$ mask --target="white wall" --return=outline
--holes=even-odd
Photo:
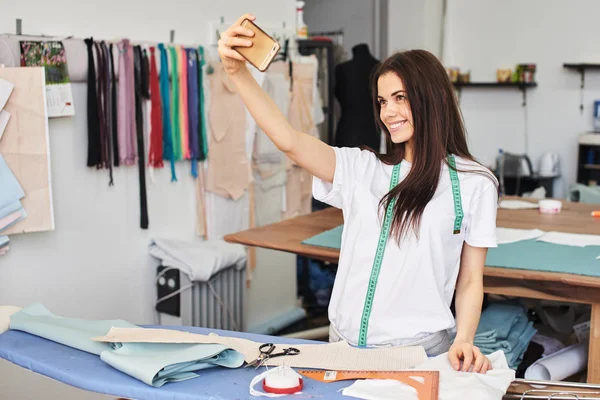
[[[426,49],[437,55],[440,49],[440,33],[442,17],[442,0],[423,0],[419,1],[407,0],[388,0],[388,54],[400,51],[415,49]]]
[[[351,48],[357,44],[364,43],[368,44],[373,53],[374,45],[375,45],[373,28],[374,12],[374,0],[306,0],[304,19],[309,29],[309,35],[311,32],[330,31],[343,29],[344,33],[344,48],[346,52],[346,59],[351,59],[352,55]]]
[[[501,3],[491,0],[449,0],[445,62],[470,71],[472,81],[495,80],[496,68],[513,68],[517,63],[536,62],[538,87],[528,92],[528,150],[534,164],[543,152],[552,151],[559,153],[564,180],[557,185],[558,195],[564,194],[563,188],[576,180],[577,135],[592,128],[593,100],[600,98],[600,74],[587,71],[584,98],[585,112],[580,116],[580,75],[562,68],[563,62],[599,62],[600,54],[597,38],[600,33],[597,17],[600,13],[600,3],[593,0],[583,0],[568,3],[557,0],[509,0]],[[520,152],[524,150],[525,119],[519,92],[510,90],[464,90],[461,103],[474,154],[490,164],[500,147],[508,151]]]
[[[536,170],[541,153],[552,151],[559,154],[563,179],[557,180],[554,196],[566,195],[565,189],[576,180],[577,146],[577,135],[592,129],[593,101],[600,98],[600,74],[587,71],[584,98],[585,111],[581,116],[579,111],[580,75],[562,68],[563,62],[600,62],[600,52],[596,40],[600,30],[596,17],[600,12],[600,2],[589,0],[568,3],[555,0],[511,0],[500,2],[493,0],[448,0],[443,62],[447,66],[456,66],[471,71],[471,81],[496,81],[496,68],[514,68],[517,63],[537,63],[537,75],[538,87],[527,92],[527,116],[518,90],[468,89],[462,91],[461,103],[473,155],[492,167],[499,148],[512,152],[525,152],[525,131],[528,135],[527,150]],[[426,0],[422,2],[407,0],[389,0],[389,52],[418,48],[428,49],[439,56],[442,0]]]
[[[115,186],[109,189],[107,172],[86,168],[86,84],[74,83],[73,88],[77,117],[50,121],[50,149],[56,224],[55,232],[12,236],[9,254],[0,258],[0,304],[26,305],[38,300],[58,314],[92,319],[107,318],[121,318],[134,323],[152,323],[155,294],[153,279],[155,262],[147,253],[148,240],[155,235],[194,241],[195,200],[193,181],[189,173],[189,163],[178,164],[178,183],[171,183],[168,169],[156,171],[156,184],[148,183],[149,231],[139,229],[138,167],[122,168],[115,170]],[[218,21],[222,15],[227,23],[245,12],[253,12],[260,22],[293,24],[294,6],[291,0],[257,0],[250,5],[240,0],[216,3],[207,0],[162,2],[157,0],[99,1],[94,3],[70,0],[46,1],[21,0],[2,5],[0,16],[0,31],[13,31],[15,18],[23,18],[23,32],[28,34],[67,35],[108,39],[128,37],[134,40],[169,41],[169,29],[176,29],[176,43],[208,43],[209,21]],[[249,326],[295,307],[295,264],[288,260],[286,265],[267,265],[264,269],[277,268],[273,275],[259,266],[247,298],[251,308]],[[282,282],[288,282],[287,298],[278,292],[279,298],[275,303],[267,290],[276,284],[279,291],[286,289]]]

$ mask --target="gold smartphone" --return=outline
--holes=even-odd
[[[236,46],[232,47],[257,69],[262,72],[266,70],[274,59],[281,47],[279,43],[251,21],[245,18],[240,25],[251,30],[254,32],[254,37],[238,36],[243,39],[249,39],[253,43],[251,47],[246,47]]]

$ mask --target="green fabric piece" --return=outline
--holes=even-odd
[[[330,230],[326,231],[307,239],[302,242],[302,244],[311,245],[319,247],[323,247],[335,249],[341,249],[341,238],[343,229],[343,225],[340,225]]]
[[[600,255],[600,246],[592,246],[580,247],[547,243],[533,239],[513,243],[502,244],[495,248],[489,248],[486,260],[486,266],[561,273],[600,277],[600,260],[595,259]],[[303,241],[303,244],[336,249],[341,249],[341,237],[343,224],[330,230],[314,236]]]
[[[594,204],[600,204],[600,187],[596,186],[590,186],[579,184],[572,184],[569,189],[571,199],[577,199],[577,201],[581,203]]]
[[[169,49],[171,64],[171,110],[171,124],[173,155],[175,160],[182,160],[181,141],[181,132],[179,118],[180,111],[179,88],[180,83],[179,80],[178,52],[176,48],[170,45]]]
[[[55,342],[100,356],[102,360],[116,369],[155,387],[159,387],[168,382],[176,382],[197,377],[196,371],[217,366],[236,368],[241,366],[245,360],[243,354],[219,344],[146,343],[107,343],[94,341],[90,338],[106,335],[112,327],[137,328],[137,326],[121,320],[88,320],[56,316],[39,303],[34,303],[11,316],[10,329],[23,331]]]

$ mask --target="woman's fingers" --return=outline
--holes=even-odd
[[[245,39],[237,37],[228,36],[224,36],[221,40],[223,45],[229,47],[251,47],[252,45],[252,41]]]
[[[236,25],[238,26],[233,26],[228,29],[225,33],[230,36],[237,36],[237,35],[249,37],[253,37],[254,36],[254,32],[250,29],[247,28],[240,25]]]
[[[220,53],[221,57],[226,56],[224,57],[235,59],[241,61],[246,61],[244,57],[240,54],[234,50],[228,48],[224,48]]]
[[[473,372],[478,373],[483,372],[482,369],[487,359],[478,349],[477,347],[474,347],[473,350],[475,357],[474,363]]]

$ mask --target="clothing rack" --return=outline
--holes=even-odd
[[[327,144],[333,144],[334,126],[334,69],[335,71],[333,48],[333,43],[328,41],[318,40],[297,40],[298,48],[299,53],[303,55],[310,55],[322,50],[326,51],[327,65],[327,99],[326,106],[323,107],[323,111],[326,116],[327,126]]]
[[[342,46],[343,44],[344,33],[343,29],[339,29],[337,30],[328,31],[316,32],[310,32],[310,36],[312,37],[323,36],[330,37],[334,39],[335,39],[335,44]]]
[[[61,41],[65,47],[65,52],[67,59],[67,65],[69,72],[70,83],[87,83],[87,50],[84,42],[84,38],[75,37],[71,35],[56,35],[56,36],[41,34],[38,35],[28,34],[1,33],[0,36],[12,40],[16,40],[39,41],[43,42],[52,41]],[[143,46],[156,46],[160,43],[171,46],[181,46],[187,48],[197,48],[202,45],[195,43],[174,43],[175,30],[169,32],[169,39],[162,42],[139,40],[129,40],[132,46],[138,45]],[[12,62],[16,68],[20,66],[20,52],[14,53],[10,51]],[[120,38],[103,39],[94,37],[94,41],[100,41],[104,40],[107,44],[111,43],[115,44],[126,37]],[[4,61],[0,59],[0,64]],[[77,45],[75,42],[81,42]],[[116,71],[118,80],[118,71]],[[8,64],[7,67],[12,65]]]

